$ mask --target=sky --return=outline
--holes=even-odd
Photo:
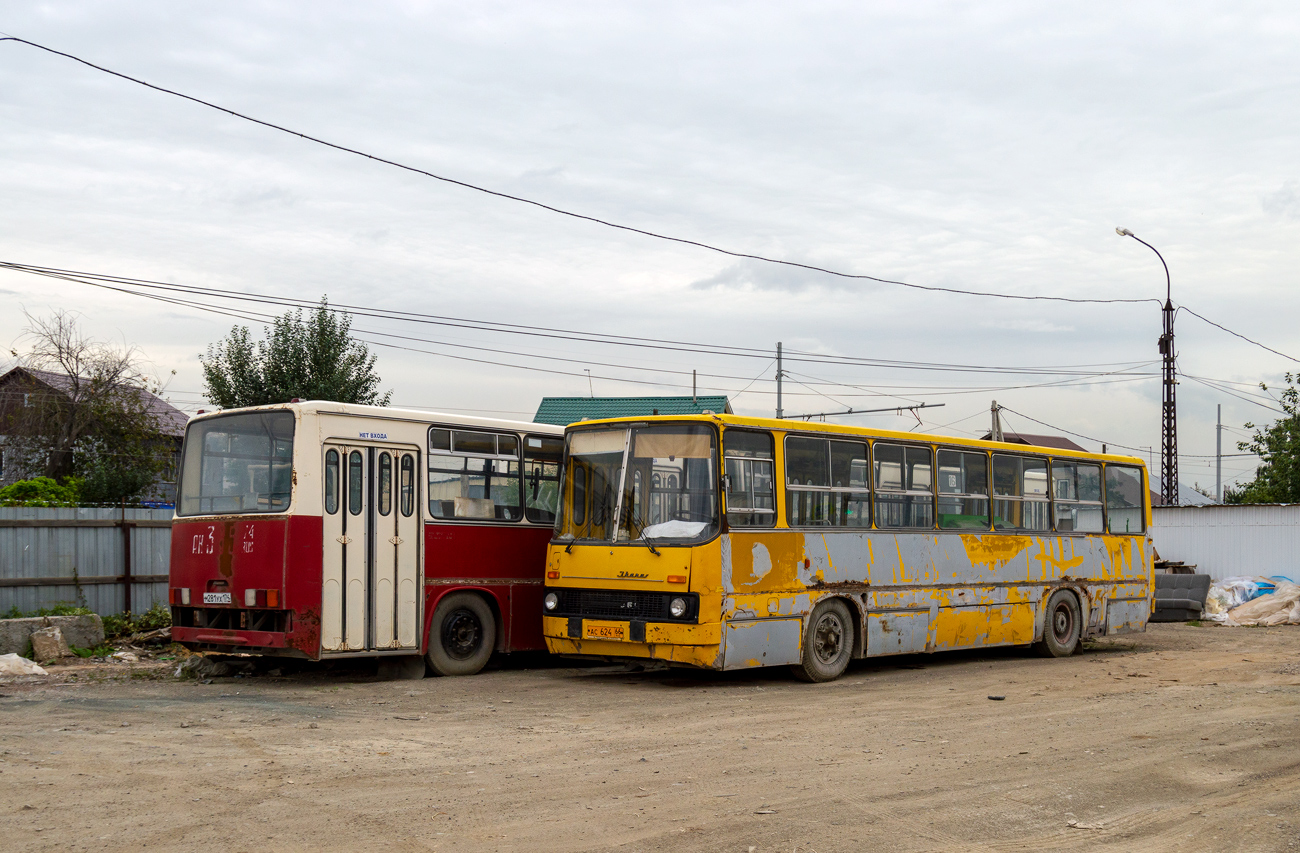
[[[533,3],[0,2],[0,32],[337,144],[468,183],[614,223],[749,254],[941,289],[1150,302],[1098,304],[1013,300],[928,291],[739,258],[565,216],[324,147],[120,79],[26,45],[0,41],[0,261],[469,320],[471,328],[355,316],[352,329],[371,344],[394,405],[529,419],[543,396],[689,394],[695,369],[700,393],[728,393],[738,414],[773,415],[776,342],[785,349],[784,413],[794,415],[928,403],[927,410],[828,418],[844,423],[972,436],[988,431],[991,401],[1003,404],[1005,429],[1071,435],[1088,449],[1131,447],[1160,462],[1159,304],[1167,285],[1159,257],[1114,229],[1122,225],[1159,250],[1170,268],[1173,302],[1287,355],[1276,355],[1180,311],[1177,324],[1180,479],[1213,489],[1216,406],[1223,406],[1224,452],[1278,415],[1271,394],[1300,363],[1300,289],[1300,8],[1280,3]],[[183,410],[205,408],[199,356],[245,319],[0,269],[0,342],[21,353],[26,313],[76,312],[86,334],[137,348]],[[687,343],[670,349],[591,342],[595,334]],[[1223,461],[1226,482],[1250,479],[1255,460],[1233,455]],[[484,323],[578,334],[548,337],[483,330]],[[228,311],[284,309],[210,299]]]

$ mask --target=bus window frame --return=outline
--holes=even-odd
[[[537,433],[522,433],[521,438],[521,499],[523,506],[523,519],[526,523],[544,527],[553,527],[558,524],[563,503],[562,489],[565,458],[565,443],[563,435],[554,436]],[[532,519],[529,515],[530,511],[536,512],[535,508],[530,508],[527,494],[528,486],[528,466],[531,460],[544,466],[549,461],[548,457],[529,454],[528,439],[537,439],[541,441],[557,441],[560,445],[559,455],[555,457],[553,463],[557,466],[554,481],[556,488],[556,505],[550,521]],[[542,482],[550,482],[549,478],[539,477],[538,481],[539,487]]]
[[[1012,452],[993,450],[990,454],[989,478],[990,482],[990,524],[993,532],[1009,535],[1029,535],[1055,533],[1055,511],[1051,477],[1050,458],[1047,454]],[[1023,460],[1031,459],[1043,462],[1045,475],[1045,499],[1024,495],[1024,469],[1022,463],[1017,474],[1020,481],[1020,495],[1001,495],[997,493],[997,484],[995,468],[995,460],[1000,456]],[[998,527],[996,505],[997,501],[1014,501],[1022,504],[1021,515],[1022,520],[1024,516],[1023,505],[1027,503],[1046,503],[1048,523],[1044,529],[1008,526]]]
[[[868,466],[872,496],[872,513],[873,529],[901,531],[938,530],[937,494],[937,445],[915,442],[897,441],[893,439],[876,439],[871,441],[871,455]],[[878,497],[882,490],[885,495],[904,496],[919,496],[926,493],[920,490],[895,489],[878,489],[876,481],[876,444],[882,444],[892,447],[909,447],[926,449],[930,455],[931,485],[929,491],[931,514],[931,524],[927,526],[891,526],[883,527],[879,525],[880,514],[878,506]]]
[[[1091,535],[1138,536],[1145,536],[1149,530],[1149,521],[1147,517],[1146,496],[1149,492],[1148,475],[1146,466],[1123,463],[1116,463],[1104,462],[1103,467],[1103,511],[1104,533]],[[1138,472],[1139,487],[1141,498],[1139,504],[1135,507],[1125,507],[1121,509],[1138,509],[1142,524],[1141,530],[1134,532],[1125,531],[1117,532],[1111,532],[1111,510],[1109,498],[1108,473],[1111,468],[1134,470]]]
[[[987,450],[957,445],[935,445],[934,464],[932,478],[936,495],[935,525],[937,529],[947,531],[965,531],[978,530],[986,532],[993,532],[992,459],[992,452]],[[981,494],[967,491],[959,493],[941,491],[939,480],[942,470],[939,460],[939,455],[945,452],[983,456],[985,460],[985,492]],[[972,527],[946,526],[942,525],[939,504],[945,498],[963,500],[979,499],[984,501],[986,509],[984,526],[979,528]]]
[[[426,487],[424,510],[429,521],[438,522],[511,525],[527,523],[523,497],[523,433],[512,430],[466,425],[437,423],[427,426],[425,440],[425,451],[426,461],[421,473]],[[432,495],[428,479],[430,472],[457,473],[435,467],[436,459],[476,459],[517,463],[518,469],[515,477],[518,501],[514,508],[519,512],[516,518],[448,516],[435,514],[431,505]],[[496,439],[502,436],[514,437],[515,443],[515,455],[455,450],[455,436],[456,432],[485,434],[494,436],[494,446],[499,449],[500,443]],[[448,432],[449,449],[434,448],[432,438],[435,430]],[[471,476],[482,476],[481,472],[462,472]]]
[[[733,511],[756,519],[766,515],[769,520],[765,523],[734,525],[736,529],[745,531],[775,529],[778,521],[778,491],[776,487],[777,459],[777,436],[772,430],[768,430],[729,425],[722,432],[719,454],[721,459],[719,472],[722,482],[719,491],[722,505],[721,518],[729,531],[733,525],[728,517]],[[772,508],[742,507],[732,510],[728,497],[731,491],[727,463],[728,459],[765,462],[770,464]],[[727,455],[726,450],[727,435],[733,432],[764,436],[768,439],[771,455],[767,457]]]
[[[823,531],[830,530],[863,531],[873,529],[876,516],[874,509],[874,493],[871,471],[872,450],[870,440],[866,437],[816,432],[792,432],[783,434],[781,463],[783,510],[782,519],[786,529]],[[851,443],[865,446],[866,477],[865,488],[807,485],[791,485],[789,474],[789,443],[790,439],[822,441],[827,443],[826,473],[828,481],[833,478],[831,442]],[[857,525],[817,524],[791,524],[791,491],[814,494],[843,495],[847,496],[865,494],[867,499],[856,503],[865,503],[867,515],[866,524]]]
[[[1106,465],[1102,460],[1094,459],[1062,456],[1049,458],[1048,476],[1049,484],[1048,492],[1051,502],[1052,532],[1063,536],[1092,536],[1105,535],[1108,530],[1108,521],[1105,497],[1105,473]],[[1101,501],[1087,501],[1075,499],[1061,499],[1056,496],[1055,486],[1056,480],[1053,469],[1058,460],[1063,464],[1096,466],[1099,470],[1100,481],[1099,488],[1101,495]],[[1101,529],[1097,531],[1060,530],[1058,520],[1058,504],[1067,507],[1097,507],[1101,513]]]

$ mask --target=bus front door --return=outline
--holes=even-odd
[[[327,491],[324,519],[321,638],[323,652],[417,650],[421,602],[419,583],[419,553],[418,452],[413,448],[331,444],[324,447]],[[332,479],[339,497],[332,502],[328,494]]]

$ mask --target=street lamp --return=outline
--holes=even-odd
[[[1165,505],[1178,505],[1178,470],[1176,403],[1176,370],[1174,344],[1174,310],[1171,300],[1171,282],[1168,266],[1160,252],[1126,228],[1116,227],[1116,232],[1119,236],[1132,238],[1155,252],[1165,270],[1167,287],[1166,301],[1163,307],[1163,332],[1158,342],[1158,348],[1163,360],[1162,449],[1161,496]]]

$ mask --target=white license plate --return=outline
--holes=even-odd
[[[205,592],[203,598],[204,604],[232,604],[232,594],[229,592]]]

